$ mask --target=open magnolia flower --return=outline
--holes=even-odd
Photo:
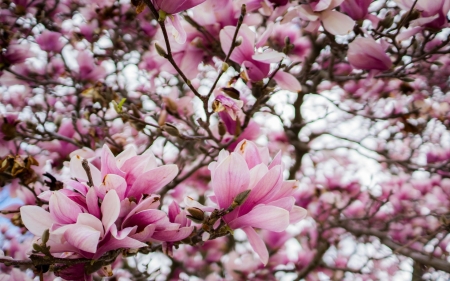
[[[105,144],[102,153],[100,170],[78,155],[73,156],[70,162],[71,175],[73,179],[68,181],[66,188],[56,191],[50,191],[42,193],[40,198],[49,202],[48,211],[41,207],[35,206],[23,206],[20,210],[23,223],[32,234],[41,237],[45,231],[49,230],[47,246],[50,246],[50,253],[60,253],[71,252],[86,258],[99,259],[105,252],[122,248],[129,249],[135,249],[147,246],[147,242],[159,241],[170,242],[179,241],[190,235],[194,228],[170,220],[166,213],[157,209],[160,203],[160,196],[155,194],[178,174],[178,169],[176,165],[166,165],[157,167],[156,159],[150,151],[138,156],[133,148],[128,149],[115,157]]]
[[[258,228],[276,232],[282,232],[292,223],[300,222],[307,214],[306,210],[295,205],[295,200],[292,194],[296,191],[296,180],[287,181],[283,180],[283,166],[281,162],[281,153],[277,154],[269,165],[269,153],[267,147],[260,148],[253,142],[244,139],[237,146],[234,152],[222,150],[217,161],[208,165],[211,172],[214,195],[211,199],[217,203],[219,209],[226,209],[230,207],[239,195],[246,190],[251,190],[243,204],[221,218],[232,229],[242,229],[246,234],[251,245],[265,266],[268,262],[269,254],[262,239],[254,229]],[[210,211],[212,208],[201,206],[196,202],[188,201],[191,206]]]

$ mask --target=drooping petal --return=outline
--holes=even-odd
[[[272,231],[278,232],[283,231],[288,227],[289,223],[289,212],[286,210],[275,206],[263,205],[258,205],[245,215],[241,216],[230,222],[228,224],[232,229],[236,229],[245,227],[249,226],[257,228],[266,229]]]
[[[166,185],[174,179],[178,173],[178,169],[177,165],[171,164],[170,165],[166,165],[156,168],[145,173],[138,177],[134,183],[126,196],[129,197],[140,198],[144,194],[152,194],[157,192]]]
[[[101,257],[103,254],[109,251],[122,248],[132,249],[136,249],[147,246],[147,244],[141,242],[135,239],[129,237],[125,237],[125,238],[120,240],[115,238],[111,236],[109,236],[104,243],[97,251],[93,257],[93,259],[97,259]]]
[[[81,250],[90,253],[95,253],[97,250],[97,246],[99,241],[100,235],[100,231],[86,225],[74,224],[70,226],[70,228],[65,231],[64,236],[68,243]]]
[[[192,232],[193,231],[193,227],[182,227],[177,230],[161,231],[157,231],[152,235],[152,239],[168,242],[173,242],[182,240],[189,236]]]
[[[21,218],[23,223],[28,230],[33,234],[37,236],[41,236],[45,230],[50,229],[54,221],[51,217],[49,212],[46,211],[40,207],[36,206],[22,206],[20,209]]]
[[[302,88],[300,83],[298,79],[296,78],[291,74],[280,70],[275,74],[274,79],[277,83],[279,87],[285,90],[291,91],[296,93],[300,92]]]
[[[265,265],[268,263],[269,258],[269,254],[266,246],[264,242],[261,238],[252,227],[246,227],[242,229],[246,234],[248,240],[253,249],[258,255],[262,263]]]
[[[320,18],[322,21],[324,28],[329,32],[335,35],[346,35],[352,31],[355,24],[355,21],[348,16],[339,12],[327,10],[321,14]]]
[[[303,219],[308,215],[307,210],[301,207],[297,206],[293,206],[293,207],[289,214],[290,222],[291,224],[296,223]]]
[[[102,218],[102,222],[105,229],[105,232],[108,232],[112,224],[116,221],[119,216],[120,212],[120,200],[115,190],[110,190],[105,196],[101,206]]]

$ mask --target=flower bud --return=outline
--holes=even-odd
[[[227,130],[225,125],[221,120],[218,125],[218,131],[220,136],[224,136],[226,134]]]
[[[179,137],[180,135],[179,130],[173,125],[169,123],[165,123],[162,127],[161,125],[161,129],[166,132],[170,135],[172,136]]]
[[[159,126],[163,126],[166,122],[167,116],[167,111],[164,109],[163,109],[160,114],[159,118],[158,119],[158,124]]]
[[[222,91],[232,98],[235,99],[239,100],[240,96],[240,92],[238,90],[233,87],[225,87],[221,88]]]
[[[205,217],[204,213],[201,209],[194,207],[190,207],[186,209],[187,211],[190,215],[187,215],[188,218],[197,223],[201,223],[203,222]]]
[[[45,245],[48,242],[49,238],[49,229],[46,229],[43,233],[41,239],[42,239],[42,243]]]
[[[165,58],[167,57],[167,53],[166,52],[159,44],[155,42],[155,48],[158,54],[163,57]]]
[[[249,195],[251,191],[252,190],[248,189],[238,194],[235,198],[233,202],[233,205],[239,206],[243,204],[245,202]]]

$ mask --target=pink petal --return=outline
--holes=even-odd
[[[99,219],[92,215],[87,213],[83,213],[78,215],[77,222],[76,224],[79,225],[83,225],[88,226],[100,232],[100,237],[103,237],[104,233],[104,231],[102,223]]]
[[[50,198],[49,202],[49,206],[50,214],[53,220],[61,224],[68,224],[75,223],[77,219],[79,213],[82,213],[82,210],[80,206],[65,195],[61,192],[57,191],[56,190]]]
[[[302,88],[300,83],[298,79],[296,78],[291,74],[280,70],[275,74],[274,79],[278,84],[279,87],[285,90],[291,91],[296,93],[300,92]]]
[[[166,214],[163,211],[151,209],[149,210],[145,210],[135,214],[131,216],[123,222],[122,227],[134,226],[137,225],[139,226],[138,231],[139,231],[149,224],[164,223],[169,223],[169,220]]]
[[[149,241],[153,234],[156,228],[156,226],[155,224],[151,224],[149,225],[148,225],[140,232],[130,235],[131,238],[141,241]]]
[[[234,150],[234,152],[241,154],[244,158],[247,164],[249,169],[251,169],[255,166],[263,162],[259,153],[259,149],[258,147],[254,142],[246,140],[243,140],[238,144]]]
[[[106,195],[101,205],[102,218],[102,222],[104,226],[105,229],[105,233],[108,232],[112,224],[116,221],[119,216],[120,212],[120,200],[115,190],[110,190]]]
[[[75,155],[75,156],[71,158],[69,166],[70,167],[71,177],[75,178],[79,181],[83,182],[87,182],[88,178],[86,172],[82,166],[82,160],[85,159],[78,155]],[[99,185],[101,182],[102,177],[100,172],[95,166],[90,163],[89,162],[89,166],[93,181],[94,186]]]
[[[293,207],[289,214],[291,224],[296,223],[305,218],[307,215],[308,214],[307,210],[301,207],[297,206],[293,206]]]
[[[95,187],[97,191],[97,195],[98,195],[100,199],[103,199],[105,195],[108,191],[115,190],[120,200],[124,200],[127,189],[127,183],[124,178],[118,175],[112,174],[108,174],[104,176],[102,184],[97,187]]]
[[[282,184],[283,178],[282,170],[281,165],[277,165],[266,173],[255,186],[251,191],[247,199],[241,207],[239,211],[240,215],[248,213],[252,209],[259,204],[268,202],[280,188]]]
[[[261,261],[264,265],[265,266],[268,262],[269,258],[269,254],[266,246],[264,242],[252,227],[246,227],[242,229],[246,234],[248,240],[253,249],[258,255]]]
[[[166,165],[156,168],[145,173],[138,177],[132,186],[127,195],[129,197],[140,198],[143,194],[147,194],[147,195],[155,193],[174,179],[178,173],[178,167],[173,164],[169,164],[171,165]]]
[[[262,53],[254,54],[252,57],[254,60],[266,63],[275,63],[280,62],[284,57],[285,59],[286,55],[282,53],[275,51],[270,51],[270,50]]]
[[[51,217],[50,213],[46,211],[40,207],[36,206],[22,206],[20,209],[21,218],[23,223],[28,230],[33,234],[40,237],[46,229],[50,229],[53,223],[53,219]]]
[[[193,231],[193,227],[181,227],[181,228],[177,230],[163,231],[158,231],[153,234],[152,239],[168,242],[173,242],[182,240],[189,236],[192,232]]]
[[[236,153],[233,153],[219,164],[213,172],[214,176],[213,175],[212,187],[217,198],[217,202],[220,208],[228,208],[231,204],[234,198],[241,192],[248,188],[249,180],[249,170],[247,164],[242,156]]]
[[[268,63],[260,62],[255,60],[249,61],[245,60],[242,64],[242,66],[248,78],[252,81],[258,81],[262,80],[268,76],[270,69],[270,64]]]
[[[90,253],[95,253],[97,250],[97,246],[99,241],[100,235],[99,231],[89,226],[77,224],[73,224],[70,228],[65,231],[64,236],[68,243],[81,250]]]
[[[339,12],[327,10],[321,14],[320,18],[325,29],[329,32],[335,35],[346,35],[352,31],[355,24],[355,21],[348,16]]]
[[[136,149],[134,146],[130,146],[127,148],[115,157],[116,163],[118,168],[125,172],[123,168],[122,170],[122,167],[126,161],[136,156],[137,156]]]
[[[120,176],[124,178],[126,175],[117,165],[116,159],[107,144],[106,146],[106,143],[103,147],[102,151],[101,160],[101,176],[102,180],[107,174],[115,174]]]
[[[86,202],[89,213],[99,218],[101,217],[101,213],[100,208],[98,204],[98,198],[96,192],[94,188],[90,188],[86,195]]]
[[[242,25],[238,33],[237,39],[243,40],[239,46],[234,49],[230,57],[230,59],[239,64],[241,64],[246,60],[250,59],[253,54],[254,54],[255,34],[247,25],[243,24]],[[232,26],[226,26],[221,30],[219,35],[222,49],[225,54],[228,54],[232,44],[232,40],[236,29],[236,27]]]
[[[228,224],[232,229],[236,229],[245,227],[249,226],[268,230],[277,232],[284,231],[288,227],[289,223],[289,212],[286,210],[278,207],[266,205],[258,205],[245,215],[241,216],[230,222]]]
[[[177,43],[180,44],[184,44],[186,41],[187,35],[186,37],[186,32],[183,27],[181,23],[180,16],[176,15],[170,15],[167,17],[169,25],[168,23],[168,25],[173,27],[172,31],[172,35]]]
[[[119,240],[111,236],[110,236],[104,244],[97,251],[93,257],[93,259],[97,259],[99,258],[105,253],[111,250],[119,249],[120,248],[133,249],[137,249],[139,248],[148,246],[148,245],[139,241],[129,237],[125,237],[124,239]]]

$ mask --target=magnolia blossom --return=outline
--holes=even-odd
[[[393,65],[389,57],[386,53],[384,48],[374,40],[370,38],[356,38],[353,42],[349,44],[349,47],[347,55],[350,63],[354,68],[368,70],[379,70],[384,71],[389,69]]]
[[[242,229],[246,234],[251,245],[265,266],[268,262],[269,254],[264,242],[254,229],[258,228],[278,232],[284,231],[289,224],[298,222],[306,216],[306,210],[295,205],[295,200],[292,194],[296,191],[296,180],[287,181],[283,180],[283,166],[281,162],[281,153],[277,154],[269,165],[269,155],[267,147],[259,148],[251,141],[243,140],[237,146],[234,152],[222,150],[219,155],[218,161],[212,162],[209,166],[211,173],[214,195],[213,199],[221,210],[229,207],[238,194],[246,190],[251,190],[249,195],[243,204],[221,219],[232,229]]]
[[[345,35],[352,31],[355,23],[349,16],[333,10],[335,8],[339,6],[345,0],[314,0],[307,4],[303,4],[288,12],[285,16],[282,22],[283,23],[290,21],[298,16],[303,20],[310,22],[307,28],[310,31],[316,31],[322,22],[324,29],[335,35]]]
[[[273,29],[268,29],[256,42],[256,34],[246,25],[243,23],[239,30],[237,39],[243,42],[235,48],[231,54],[230,59],[237,63],[241,64],[248,79],[255,82],[260,81],[269,76],[270,68],[271,63],[279,62],[286,57],[284,54],[272,50],[268,50],[262,53],[256,52],[255,48],[260,48],[265,44]],[[301,90],[301,86],[297,79],[292,75],[281,70],[276,72],[274,78],[282,88],[288,90],[296,92]],[[222,50],[226,53],[228,53],[231,47],[236,27],[232,26],[225,26],[220,33],[220,39]]]
[[[173,26],[172,34],[177,42],[177,43],[182,44],[186,42],[186,33],[182,27],[180,17],[176,14],[178,13],[196,6],[206,1],[206,0],[181,0],[176,1],[158,0],[151,0],[151,1],[155,8],[159,11],[160,15],[160,19],[168,19],[168,23]]]
[[[340,6],[340,10],[348,15],[354,20],[362,20],[367,16],[369,7],[372,2],[372,0],[348,0],[343,2],[342,2]]]
[[[166,165],[157,167],[156,159],[150,151],[138,156],[134,148],[127,149],[115,157],[105,144],[101,157],[101,170],[97,169],[94,165],[84,162],[82,157],[78,155],[73,156],[70,162],[70,167],[72,180],[66,181],[66,188],[53,192],[49,191],[41,194],[40,198],[49,202],[48,211],[39,206],[25,206],[20,209],[22,220],[27,229],[36,236],[41,236],[47,228],[50,232],[49,244],[51,253],[58,253],[71,252],[83,257],[97,259],[109,251],[121,248],[134,249],[147,246],[144,242],[155,241],[163,241],[172,242],[181,240],[189,236],[193,229],[184,223],[171,222],[165,213],[157,209],[160,203],[160,197],[154,194],[171,181],[178,173],[177,165]]]

